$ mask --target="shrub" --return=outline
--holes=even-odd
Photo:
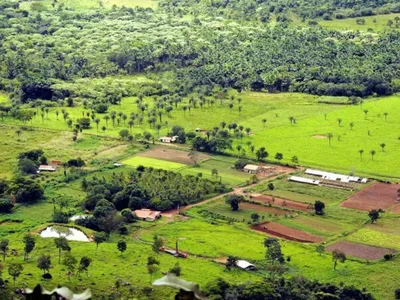
[[[393,259],[394,257],[394,255],[392,254],[385,254],[384,257],[385,260],[388,261]]]
[[[9,199],[0,199],[0,213],[11,213],[14,206],[13,202]]]

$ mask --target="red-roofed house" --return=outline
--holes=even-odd
[[[140,210],[135,210],[134,212],[139,219],[146,221],[154,221],[162,216],[160,211],[153,211],[149,209],[142,209]]]

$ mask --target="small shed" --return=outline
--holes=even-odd
[[[248,164],[243,168],[244,173],[245,172],[251,174],[256,174],[260,172],[261,168],[260,166]]]
[[[148,209],[142,209],[140,210],[135,210],[134,212],[137,217],[142,220],[151,222],[161,217],[161,212],[159,211],[155,211]]]
[[[38,169],[39,172],[43,171],[54,172],[57,170],[57,167],[53,165],[40,165]]]
[[[255,271],[257,268],[252,264],[247,261],[243,260],[237,260],[236,262],[236,266],[244,270],[249,271]]]

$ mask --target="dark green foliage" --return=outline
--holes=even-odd
[[[62,223],[67,224],[69,221],[69,214],[60,210],[56,210],[53,212],[52,221],[52,222],[57,223]]]
[[[19,203],[30,203],[42,199],[44,192],[42,186],[37,183],[31,179],[19,176],[15,179],[10,186],[9,193],[15,195],[16,201]]]
[[[240,159],[235,162],[234,168],[240,170],[244,168],[247,164],[251,164],[252,162],[250,160],[244,159]]]
[[[84,129],[88,129],[90,128],[90,124],[91,122],[90,118],[79,118],[77,121],[77,122],[80,126],[80,128]]]
[[[14,206],[12,200],[8,199],[0,199],[0,213],[11,213]]]
[[[400,299],[400,288],[398,289],[396,289],[394,293],[395,294],[395,298],[396,300]]]
[[[5,194],[7,192],[8,188],[8,184],[6,180],[2,179],[0,179],[0,196]]]
[[[118,252],[119,250],[121,254],[126,251],[127,247],[127,245],[125,241],[124,240],[120,240],[119,242],[118,240],[117,246]]]
[[[76,159],[72,159],[68,160],[67,165],[68,163],[68,167],[77,167],[79,168],[85,166],[85,162],[79,157]]]
[[[232,210],[235,211],[239,210],[239,204],[244,201],[244,197],[241,195],[234,194],[226,196],[225,200],[225,204],[226,203],[231,206]]]
[[[273,183],[269,183],[268,185],[268,189],[272,191],[273,189],[274,191],[275,187]]]
[[[35,247],[36,243],[35,238],[30,234],[26,234],[23,239],[24,247],[24,260],[28,260],[29,256],[29,253],[31,253]]]
[[[228,256],[226,263],[226,268],[229,270],[234,267],[236,267],[236,265],[238,258],[234,256]]]
[[[369,218],[370,218],[371,222],[372,223],[376,222],[379,217],[380,216],[379,211],[375,210],[371,210],[368,214]]]
[[[29,159],[22,159],[18,161],[18,166],[22,173],[22,174],[26,175],[29,174],[37,174],[38,169],[38,165],[33,161]]]
[[[266,254],[265,256],[269,263],[273,264],[277,262],[281,264],[283,264],[285,261],[283,254],[281,250],[281,247],[278,239],[274,238],[266,238],[264,241],[264,245],[266,248]]]
[[[318,215],[324,215],[325,204],[322,202],[318,200],[316,200],[314,205],[315,213]]]
[[[48,273],[51,266],[51,259],[49,255],[41,255],[38,260],[37,265],[39,269],[43,270],[43,273]]]

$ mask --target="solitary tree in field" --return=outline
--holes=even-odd
[[[238,111],[240,116],[242,110],[242,106],[238,106]]]
[[[72,276],[75,270],[77,263],[77,259],[74,257],[69,253],[67,253],[63,260],[63,265],[67,268],[68,272],[68,276],[70,282],[71,279],[71,275]]]
[[[331,146],[331,141],[333,137],[333,134],[332,133],[328,133],[327,138],[328,138],[329,146]]]
[[[366,119],[367,119],[367,115],[369,111],[366,109],[364,110],[365,118]]]
[[[368,214],[368,215],[370,219],[372,224],[379,218],[379,212],[376,210],[371,210]]]
[[[393,21],[392,20],[388,20],[387,25],[391,28],[393,25]]]
[[[277,160],[280,162],[283,158],[283,154],[281,153],[276,153],[275,158]]]
[[[104,135],[107,128],[106,127],[106,126],[102,126],[102,128],[101,128],[103,132]]]
[[[59,112],[57,109],[55,112],[56,116],[57,121],[59,117]]]
[[[134,125],[134,121],[132,119],[128,121],[128,124],[129,126],[131,132]]]
[[[372,160],[374,160],[374,155],[375,157],[376,151],[375,150],[371,150],[370,152]]]
[[[21,129],[17,129],[16,132],[16,133],[18,137],[18,140],[21,134],[22,134],[22,130]]]
[[[238,259],[236,258],[238,257],[232,256],[228,256],[226,263],[226,269],[229,270],[234,267],[235,267]]]
[[[318,200],[316,201],[315,202],[314,207],[316,215],[324,215],[325,204],[322,202]]]
[[[120,240],[119,242],[118,240],[117,247],[120,252],[120,254],[121,256],[123,252],[126,251],[127,247],[127,245],[125,241],[124,240]]]
[[[28,257],[31,252],[32,252],[35,247],[36,242],[34,237],[30,234],[26,234],[23,239],[24,247],[24,259],[25,261],[28,260],[29,257]]]
[[[8,239],[4,239],[0,241],[0,252],[3,256],[3,261],[5,261],[6,256],[9,249],[9,241]]]
[[[51,266],[51,262],[50,255],[41,255],[38,260],[37,265],[39,269],[43,270],[43,273],[49,273],[49,270]]]
[[[153,274],[154,274],[159,271],[159,266],[160,262],[153,257],[148,257],[147,266],[148,272],[150,276],[150,282],[151,284]]]
[[[232,111],[232,109],[234,105],[231,103],[229,105],[230,110]]]
[[[213,170],[212,168],[211,175],[217,177],[218,175],[218,170],[214,168]]]
[[[222,121],[220,124],[220,125],[222,128],[223,130],[226,126],[226,122]]]
[[[8,271],[9,275],[13,278],[14,286],[14,290],[15,288],[15,283],[17,278],[19,277],[23,270],[23,268],[22,264],[18,263],[10,263],[8,269]]]
[[[382,150],[383,153],[386,146],[386,144],[385,143],[381,143],[380,146]]]
[[[110,120],[110,116],[106,115],[105,117],[104,115],[104,119],[106,122],[106,127],[108,127],[108,121]]]
[[[343,119],[339,118],[337,120],[339,126],[341,126],[342,120]]]
[[[245,129],[247,136],[249,136],[251,132],[251,128],[247,128]]]
[[[257,223],[260,217],[258,213],[253,213],[251,214],[251,218],[255,224],[256,221]]]
[[[352,130],[354,126],[354,122],[350,122],[350,130]]]
[[[386,111],[384,114],[385,122],[387,122],[387,118],[388,114]]]
[[[188,154],[188,156],[193,162],[196,167],[197,163],[199,157],[199,153],[195,151],[190,151]]]
[[[238,211],[239,209],[239,205],[244,199],[245,198],[241,195],[231,194],[233,195],[230,195],[226,196],[225,202],[230,205],[233,211]]]
[[[345,253],[339,250],[334,250],[332,253],[332,259],[334,263],[334,270],[336,270],[337,263],[338,261],[342,263],[344,263],[346,260],[347,259]]]
[[[296,123],[295,119],[292,115],[291,117],[290,115],[289,120],[291,124],[292,125]]]
[[[297,156],[293,156],[291,159],[291,161],[295,164],[297,164],[299,161]]]
[[[272,264],[278,262],[282,265],[285,261],[284,256],[281,250],[281,247],[278,239],[276,238],[266,238],[264,241],[264,245],[266,248],[266,252],[265,256],[268,261]]]
[[[160,131],[162,127],[161,124],[156,124],[155,128],[156,128],[158,135],[159,136],[160,135]]]
[[[107,237],[105,233],[103,232],[96,232],[93,237],[93,239],[96,245],[96,254],[97,256],[97,252],[99,244],[104,243],[107,239]]]
[[[325,252],[325,249],[324,245],[320,245],[322,244],[316,246],[316,252],[318,252],[320,256]]]
[[[78,269],[78,274],[80,274],[82,272],[86,272],[86,273],[88,277],[88,269],[91,263],[91,259],[85,256],[81,258]]]
[[[261,160],[260,161],[268,157],[269,154],[268,153],[265,148],[266,147],[263,147],[259,148],[256,152],[256,154],[257,160]]]
[[[265,127],[267,120],[268,119],[263,119],[262,122],[264,127]]]
[[[360,155],[360,159],[362,162],[364,150],[361,149],[358,151]]]
[[[99,118],[95,118],[94,121],[96,124],[97,132],[99,130],[99,126],[100,120]]]
[[[69,245],[68,240],[64,237],[57,237],[59,238],[55,238],[54,241],[55,245],[59,252],[59,257],[58,261],[60,264],[61,259],[61,255],[62,251],[70,251],[71,249]]]
[[[164,245],[164,240],[156,235],[153,236],[153,241],[152,248],[153,252],[158,256],[159,252],[160,254],[161,249]]]

